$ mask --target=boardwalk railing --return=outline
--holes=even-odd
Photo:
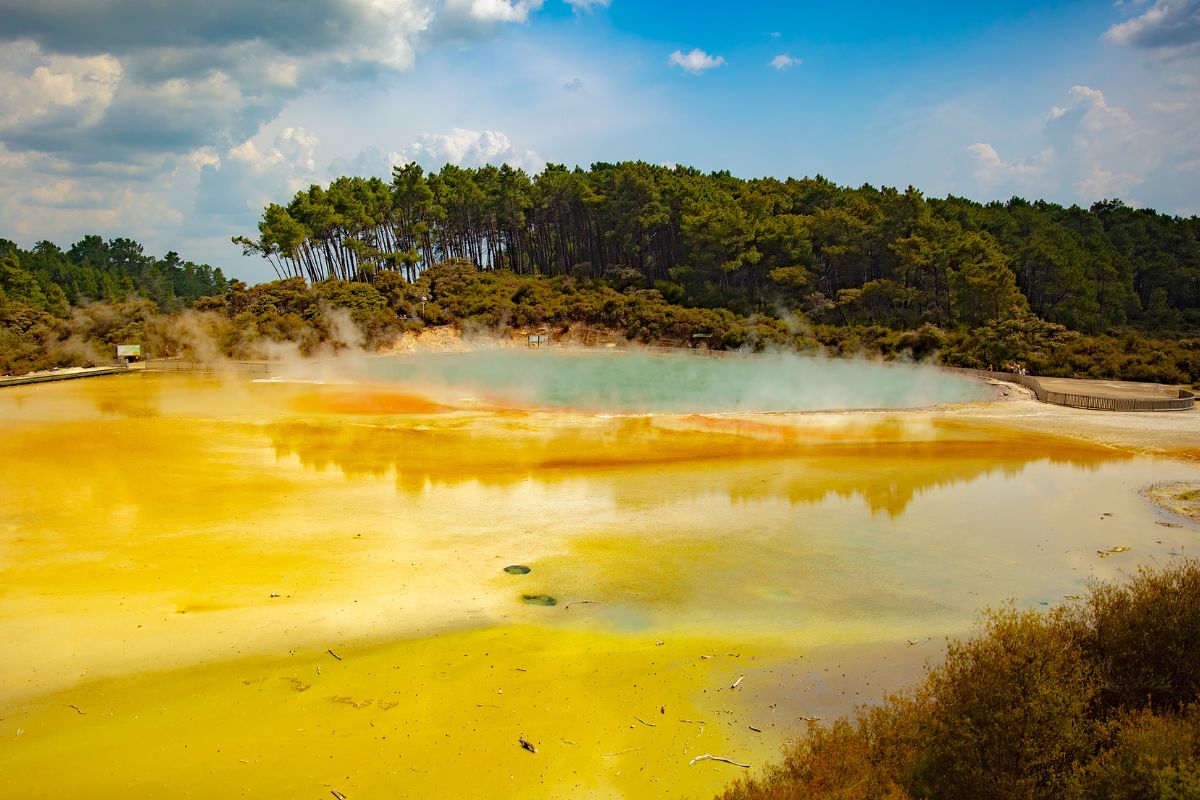
[[[967,369],[962,371],[980,376],[1017,384],[1031,389],[1039,401],[1076,408],[1113,411],[1155,411],[1188,410],[1195,407],[1195,393],[1184,389],[1179,389],[1177,398],[1117,398],[1078,393],[1064,393],[1045,389],[1036,376],[1024,375],[984,370]]]

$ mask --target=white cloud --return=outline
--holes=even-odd
[[[136,160],[147,152],[185,154],[203,146],[222,150],[246,140],[278,114],[287,102],[334,80],[359,78],[382,71],[411,70],[418,51],[449,35],[459,40],[489,35],[498,25],[523,23],[543,6],[543,0],[312,0],[299,8],[283,0],[243,3],[239,0],[207,0],[203,3],[163,3],[159,0],[111,0],[102,4],[73,0],[0,0],[0,135],[8,150],[51,153],[82,165]]]
[[[1025,161],[1004,161],[991,143],[978,142],[968,146],[967,150],[973,158],[975,166],[974,173],[976,180],[986,189],[991,190],[1002,186],[1029,187],[1034,185],[1036,180],[1045,173],[1048,166],[1053,160],[1053,152],[1048,150],[1041,153],[1034,159]]]
[[[469,40],[490,35],[497,25],[526,23],[531,14],[541,9],[544,0],[445,0],[425,32],[427,37],[436,40]]]
[[[582,11],[590,11],[596,7],[606,7],[610,5],[610,0],[563,0],[577,12]]]
[[[721,56],[712,56],[698,48],[696,48],[685,54],[678,50],[671,53],[668,60],[669,64],[679,67],[692,74],[699,74],[725,64],[725,59]]]
[[[1173,114],[1195,108],[1200,100],[1200,96],[1189,96],[1167,101],[1154,101],[1149,104],[1149,108],[1154,111]]]
[[[73,165],[43,154],[31,153],[11,154],[0,146],[0,217],[4,222],[4,235],[30,243],[40,239],[49,239],[65,245],[89,233],[101,233],[106,237],[130,236],[143,242],[152,251],[164,252],[168,249],[179,249],[171,235],[185,219],[173,197],[176,186],[176,175],[172,169],[154,169],[155,180],[114,180],[108,172],[74,174]]]
[[[219,155],[210,147],[203,147],[193,151],[184,156],[184,160],[193,168],[198,170],[206,166],[218,167],[222,164]]]
[[[505,164],[532,172],[540,171],[547,163],[536,152],[529,150],[519,151],[504,133],[490,130],[477,131],[460,128],[455,128],[445,133],[426,133],[401,151],[390,156],[393,163],[417,161],[428,169],[435,170],[447,163],[468,167],[478,167],[488,164],[498,165]]]
[[[1002,197],[1012,194],[1031,194],[1087,205],[1105,198],[1119,197],[1137,206],[1149,205],[1138,193],[1153,184],[1160,197],[1179,197],[1183,166],[1197,156],[1197,146],[1188,132],[1179,132],[1174,124],[1156,128],[1111,101],[1101,90],[1079,84],[1071,88],[1065,105],[1052,107],[1045,119],[1045,148],[1032,158],[1005,160],[991,143],[977,142],[966,148],[971,158],[973,178],[987,196]],[[1175,211],[1175,207],[1167,206],[1162,210]]]
[[[320,143],[318,138],[301,128],[285,128],[269,145],[257,144],[251,139],[231,149],[228,154],[229,158],[243,163],[255,171],[260,172],[286,164],[297,170],[312,173],[316,168],[315,155]]]
[[[1156,49],[1163,48],[1170,49],[1191,48],[1194,53],[1194,46],[1200,42],[1200,0],[1156,0],[1153,6],[1138,16],[1109,28],[1104,35],[1105,40],[1120,45]]]
[[[1115,173],[1097,164],[1092,164],[1089,173],[1080,176],[1074,185],[1082,198],[1097,199],[1119,197],[1129,197],[1128,193],[1138,185],[1144,183],[1146,179],[1126,172]]]
[[[95,124],[108,109],[122,80],[122,64],[110,55],[84,57],[68,56],[43,56],[35,45],[23,43],[5,51],[0,58],[0,139],[15,132],[50,126],[79,130]]]
[[[487,23],[522,23],[526,21],[531,11],[538,11],[543,4],[542,0],[446,0],[444,8],[447,14],[464,16],[476,21]]]
[[[780,71],[785,70],[803,63],[801,59],[797,58],[785,53],[777,55],[769,62],[769,66]]]

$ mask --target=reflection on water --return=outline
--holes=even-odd
[[[384,794],[399,781],[417,796],[448,790],[464,796],[704,796],[732,777],[720,765],[688,766],[689,757],[707,752],[769,758],[802,714],[830,714],[878,696],[879,678],[861,679],[866,663],[880,663],[890,686],[913,675],[941,635],[964,631],[977,608],[1012,597],[1021,607],[1056,602],[1095,576],[1113,576],[1187,545],[1180,532],[1160,526],[1135,491],[1152,480],[1195,477],[1196,468],[927,413],[613,417],[485,407],[403,394],[394,388],[261,384],[146,375],[5,390],[0,399],[0,638],[14,645],[0,651],[0,771],[57,796],[179,794],[182,787],[269,797],[344,792]],[[1104,560],[1095,550],[1118,545],[1133,549]],[[521,736],[537,740],[537,757],[516,746]]]
[[[546,484],[584,481],[622,503],[621,491],[649,475],[660,482],[668,475],[672,501],[722,493],[741,501],[772,497],[795,503],[817,503],[829,496],[860,497],[872,511],[898,517],[916,495],[997,472],[1012,477],[1033,461],[1084,467],[1132,457],[1117,451],[1024,435],[1005,434],[938,421],[890,419],[774,422],[697,417],[663,419],[651,417],[570,420],[544,415],[511,413],[499,418],[455,418],[449,421],[348,425],[327,420],[285,421],[265,427],[279,458],[293,457],[305,466],[319,470],[336,467],[347,478],[394,476],[398,489],[411,495],[468,482],[492,487],[530,481]]]

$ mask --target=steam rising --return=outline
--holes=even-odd
[[[381,355],[370,352],[368,337],[345,310],[325,307],[316,321],[322,330],[310,325],[282,341],[259,335],[232,347],[237,354],[271,362],[272,380],[342,383],[388,383],[403,392],[454,405],[465,398],[497,406],[622,413],[720,413],[893,408],[911,408],[988,399],[992,392],[985,384],[928,366],[796,354],[791,352],[701,354],[684,350],[664,354],[635,348],[615,350],[562,347],[531,349],[489,335],[461,336],[434,328],[413,341],[397,340],[392,346],[410,348],[399,354]],[[172,352],[218,366],[224,359],[218,338],[226,338],[211,315],[186,311],[160,334]]]
[[[665,355],[642,352],[617,353],[585,350],[545,351],[509,349],[459,353],[423,354],[363,360],[365,374],[450,399],[466,395],[495,404],[598,411],[674,413],[752,412],[915,407],[986,399],[989,389],[981,383],[926,367],[882,364],[863,360],[833,360],[785,353],[707,357],[684,353]]]

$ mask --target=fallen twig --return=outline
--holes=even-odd
[[[602,754],[602,757],[612,757],[642,749],[641,747],[632,747],[627,749],[610,753]]]
[[[68,704],[69,707],[77,711],[77,713],[81,715],[85,715],[85,712],[76,705],[74,704]]]
[[[342,658],[331,650],[332,649],[327,649],[327,652],[337,660],[341,662]]]
[[[648,722],[635,715],[635,720],[636,720],[644,725],[651,727],[656,727],[656,724]]]
[[[689,765],[693,765],[699,761],[708,760],[712,760],[721,762],[744,768],[748,768],[752,765],[737,762],[730,759],[705,753],[704,755],[698,756],[689,761]]]
[[[531,753],[537,753],[536,747],[530,742],[523,737],[519,737],[519,743],[521,747]]]
[[[336,790],[331,790],[331,794],[338,800],[345,800],[345,795]]]
[[[574,601],[565,605],[564,608],[567,609],[574,605],[585,604],[595,604],[597,601],[582,600],[580,601]]]
[[[748,725],[749,729],[755,732],[757,732],[761,733],[762,731],[761,729],[756,727],[752,725]]]
[[[743,679],[744,679],[745,675],[742,675],[732,684],[731,689],[735,689],[739,686]]]

